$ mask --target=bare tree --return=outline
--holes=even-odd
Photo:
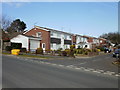
[[[6,16],[8,15],[2,15],[4,14],[0,15],[0,29],[4,30],[5,32],[6,30],[10,25],[11,23],[11,21],[10,17]]]

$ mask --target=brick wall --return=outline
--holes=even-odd
[[[76,44],[76,36],[72,35],[72,44]]]
[[[41,38],[42,40],[40,42],[40,47],[42,47],[42,43],[45,43],[46,47],[46,50],[49,50],[50,48],[50,32],[49,31],[41,30],[43,29],[34,28],[32,29],[26,33],[24,34],[30,36],[35,35],[35,37],[37,32],[41,32]]]

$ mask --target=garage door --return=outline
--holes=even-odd
[[[36,49],[40,47],[40,41],[38,40],[30,40],[30,49],[31,51],[35,51]]]

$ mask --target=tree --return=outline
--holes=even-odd
[[[11,22],[11,19],[6,15],[2,14],[1,16],[0,14],[0,29],[4,31],[6,31],[6,29],[10,26]]]
[[[7,30],[9,33],[18,32],[23,32],[25,30],[26,26],[26,24],[22,21],[19,20],[21,19],[17,19],[15,20],[11,23],[10,27],[7,28]]]
[[[116,44],[120,44],[120,33],[118,32],[109,32],[111,33],[106,33],[100,36],[100,38],[104,38],[111,41],[112,43]]]

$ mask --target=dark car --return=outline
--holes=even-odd
[[[111,51],[112,50],[108,48],[104,48],[104,52],[106,53],[110,53]]]
[[[119,59],[120,55],[120,49],[115,49],[114,54],[113,52],[113,57],[118,57]]]

